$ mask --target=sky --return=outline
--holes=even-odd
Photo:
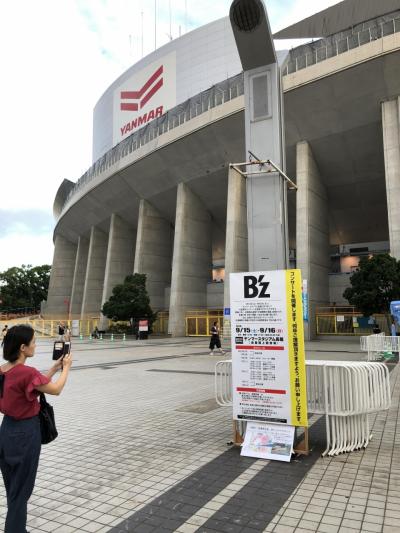
[[[92,112],[97,101],[109,85],[123,72],[142,57],[169,40],[228,14],[231,0],[34,0],[0,0],[0,62],[1,66],[0,101],[0,271],[24,264],[40,265],[52,263],[54,218],[52,212],[54,198],[61,181],[66,178],[75,182],[92,164]],[[274,32],[338,2],[338,0],[265,0],[273,33]],[[277,49],[289,48],[297,43],[277,41]],[[144,29],[142,41],[142,20]]]

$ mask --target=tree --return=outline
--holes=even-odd
[[[150,300],[146,290],[146,274],[134,274],[126,277],[123,283],[115,286],[109,299],[103,306],[102,311],[103,315],[111,319],[118,320],[124,320],[148,318],[150,327],[156,318],[156,314],[152,310],[150,306]]]
[[[23,265],[20,267],[12,267],[3,272],[0,272],[0,299],[2,302],[0,306],[1,309],[34,308],[38,308],[42,300],[47,299],[48,286],[49,284],[51,265],[44,265],[33,267],[30,265]]]
[[[351,286],[344,291],[343,295],[349,302],[362,312],[364,316],[369,316],[376,313],[382,313],[387,315],[389,327],[390,323],[389,318],[391,301],[400,299],[400,262],[388,254],[379,254],[370,258],[366,257],[361,258],[358,269],[350,278]]]

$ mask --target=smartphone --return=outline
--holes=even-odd
[[[71,343],[69,340],[68,342],[64,342],[64,344],[63,357],[71,352]]]
[[[64,351],[65,347],[65,343],[62,341],[58,341],[54,342],[54,343],[52,360],[57,360],[59,359],[65,355]]]

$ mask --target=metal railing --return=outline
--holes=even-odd
[[[29,319],[20,318],[11,321],[0,321],[0,326],[1,328],[7,323],[9,327],[18,324],[29,324],[35,331],[35,336],[39,338],[49,338],[58,336],[58,328],[59,320]],[[79,335],[88,336],[90,335],[98,324],[98,319],[79,320]],[[72,333],[72,320],[62,320],[63,324],[67,326]]]
[[[164,335],[168,334],[169,318],[169,312],[167,311],[160,311],[157,313],[157,317],[152,326],[153,334],[160,335]]]
[[[321,313],[316,312],[316,331],[317,335],[334,335],[357,336],[370,334],[372,330],[372,326],[368,327],[360,327],[356,318],[363,316],[361,313]],[[377,314],[373,316],[376,323],[383,332],[390,334],[388,327],[386,315]]]
[[[389,409],[391,402],[389,372],[387,366],[381,363],[324,361],[307,361],[306,365],[307,375],[307,396],[309,412],[325,415],[326,425],[326,448],[322,455],[332,456],[362,448],[366,448],[372,438],[368,414]]]
[[[400,337],[396,336],[387,336],[383,333],[360,337],[360,350],[367,352],[367,360],[370,361],[387,361],[385,362],[397,361],[400,350]]]
[[[107,152],[94,163],[76,183],[69,193],[63,206],[63,210],[67,207],[74,195],[99,175],[126,156],[171,130],[210,110],[234,99],[244,94],[244,88],[243,73],[219,83],[187,100],[183,103],[173,108],[160,117],[150,122],[145,126],[139,129]]]
[[[354,306],[344,305],[338,305],[334,304],[336,305],[331,305],[317,306],[316,309],[316,313],[320,315],[325,314],[340,314],[338,315],[353,313],[358,313],[358,309]]]
[[[215,394],[216,402],[221,406],[227,406],[232,405],[232,360],[224,360],[216,363],[215,370]]]
[[[316,48],[311,52],[295,58],[289,61],[283,71],[284,76],[288,75],[331,58],[387,36],[400,32],[400,16],[387,21],[383,22],[376,26],[367,28],[341,39],[336,40],[332,43],[323,45],[326,40],[321,41],[322,46]]]
[[[11,320],[34,315],[40,315],[40,307],[20,307],[22,308],[2,309],[0,311],[0,321],[5,320]]]

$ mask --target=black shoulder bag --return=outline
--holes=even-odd
[[[58,432],[56,428],[54,412],[53,408],[46,400],[45,393],[40,393],[40,409],[39,416],[41,432],[41,443],[46,444],[51,442],[57,438]]]

